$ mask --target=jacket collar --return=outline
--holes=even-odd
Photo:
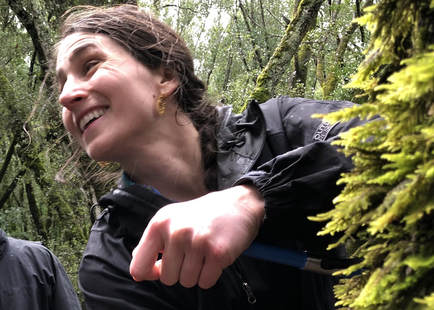
[[[247,108],[242,114],[234,114],[232,108],[227,106],[219,108],[219,120],[220,126],[217,136],[217,145],[218,149],[217,160],[217,171],[218,189],[223,189],[232,186],[238,179],[252,168],[259,156],[263,148],[265,140],[265,129],[263,116],[258,104],[256,101],[251,101]]]

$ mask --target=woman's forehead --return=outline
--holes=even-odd
[[[61,40],[58,46],[57,55],[57,62],[56,67],[58,67],[65,61],[69,61],[78,56],[84,51],[90,49],[96,49],[106,51],[120,52],[124,50],[116,43],[116,42],[105,35],[101,34],[88,33],[76,32],[78,33],[73,33],[67,36]]]

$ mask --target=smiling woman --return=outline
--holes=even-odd
[[[332,125],[327,133],[318,138],[315,134],[323,124],[310,116],[350,106],[350,102],[330,102],[284,97],[273,99],[259,106],[253,101],[242,115],[235,115],[229,106],[216,107],[206,99],[204,84],[196,77],[190,52],[182,40],[171,28],[134,6],[126,5],[106,8],[80,7],[67,13],[57,47],[56,68],[60,91],[59,101],[63,108],[62,116],[65,127],[92,159],[116,162],[122,167],[123,175],[118,187],[100,199],[100,205],[106,208],[93,226],[79,271],[80,285],[86,299],[87,309],[159,309],[333,309],[332,280],[330,276],[308,273],[292,267],[248,257],[242,254],[256,239],[266,244],[335,257],[336,253],[325,252],[329,239],[316,237],[321,225],[307,221],[306,217],[332,208],[332,200],[339,190],[335,183],[341,173],[350,169],[352,163],[328,143],[339,133],[360,123],[356,120]]]

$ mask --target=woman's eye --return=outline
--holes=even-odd
[[[84,65],[84,72],[87,73],[93,68],[101,61],[98,60],[89,60],[91,61],[87,61]]]

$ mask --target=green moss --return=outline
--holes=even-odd
[[[335,291],[339,304],[356,310],[379,309],[387,310],[406,309],[432,309],[433,291],[432,276],[434,269],[434,234],[432,230],[434,203],[433,199],[434,183],[432,168],[434,161],[434,122],[432,108],[434,100],[434,47],[431,42],[434,35],[434,14],[432,1],[426,0],[415,2],[408,0],[382,0],[370,8],[359,21],[371,31],[371,40],[364,60],[348,87],[361,89],[368,100],[362,105],[325,116],[335,121],[347,119],[357,116],[364,118],[377,114],[383,118],[346,132],[336,144],[341,146],[344,153],[352,157],[355,166],[353,170],[343,175],[339,182],[345,185],[344,189],[334,201],[335,209],[310,219],[327,222],[320,235],[343,233],[339,241],[329,247],[356,242],[351,254],[365,259],[356,267],[364,270],[361,276],[341,280]],[[355,268],[342,272],[348,275]]]
[[[267,66],[258,77],[257,80],[256,85],[254,89],[250,95],[249,100],[245,103],[241,109],[241,111],[245,110],[248,104],[251,100],[255,100],[260,103],[262,103],[270,99],[271,95],[269,89],[268,83],[269,81],[269,77],[268,73]]]
[[[257,81],[256,86],[251,95],[251,99],[257,100],[260,104],[266,101],[271,97],[268,87],[267,89],[267,81],[269,78],[268,74],[266,70],[263,71],[258,77]]]

